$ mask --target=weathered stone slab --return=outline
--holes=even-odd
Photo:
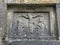
[[[47,38],[47,40],[49,36],[50,38],[49,29],[49,13],[14,13],[14,15],[13,16],[15,17],[10,17],[12,15],[10,14],[11,15],[8,14],[9,17],[8,17],[7,32],[6,36],[7,34],[9,38],[12,37],[14,39],[25,39],[29,38],[27,39],[32,38],[34,39],[41,38],[40,40],[44,38]],[[13,23],[11,22],[12,18],[13,18]],[[10,24],[12,23],[12,25]],[[11,29],[12,29],[12,30],[11,31]]]
[[[60,42],[58,41],[15,41],[10,43],[6,42],[5,41],[4,45],[60,45]]]

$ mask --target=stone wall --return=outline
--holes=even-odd
[[[5,29],[4,24],[5,26],[5,20],[6,22],[5,18],[6,14],[5,16],[5,7],[4,0],[0,0],[0,45],[2,45],[2,43],[3,33]]]
[[[6,28],[6,6],[4,2],[9,2],[9,1],[8,1],[7,0],[5,1],[5,0],[0,0],[0,45],[2,45],[2,39],[4,34],[4,30],[7,30],[5,29]],[[34,0],[33,2],[32,0],[24,0],[25,1],[15,0],[16,1],[10,0],[10,3],[14,2],[14,3],[25,3],[25,4],[28,4],[29,3],[30,4],[31,3],[31,4],[34,3],[34,4],[44,4],[44,3],[59,3],[60,2],[60,0]],[[57,24],[58,24],[59,36],[60,37],[60,4],[58,4],[56,5],[57,8],[56,9],[57,9]],[[40,43],[38,43],[38,45],[42,44],[41,45],[48,45],[49,44],[49,45],[60,45],[59,43],[60,43],[60,41],[58,41],[57,42],[56,41],[55,42],[53,41],[53,42],[43,42],[42,43],[40,42]],[[33,45],[33,43],[32,42],[28,42],[28,44],[26,43],[27,45],[31,43],[32,43],[31,45]],[[25,42],[21,42],[22,45],[24,45],[23,43],[25,43]],[[17,44],[18,42],[16,42]],[[37,42],[36,43],[37,44]],[[13,45],[15,45],[13,44]],[[60,38],[59,39],[60,39]],[[35,43],[34,44],[35,44]]]

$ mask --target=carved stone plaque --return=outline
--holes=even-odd
[[[8,38],[12,38],[12,39],[44,39],[47,38],[48,39],[48,37],[50,37],[50,30],[49,30],[49,27],[50,25],[49,25],[49,13],[14,13],[14,15],[12,16],[13,17],[12,22],[10,23],[10,24],[7,25],[10,25],[7,30],[8,32],[7,36]],[[12,24],[11,23],[12,23]],[[12,27],[11,27],[12,26]]]

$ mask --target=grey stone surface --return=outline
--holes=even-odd
[[[45,38],[47,39],[53,36],[50,36],[49,31],[49,15],[48,17],[49,13],[17,13],[12,16],[14,16],[13,19],[9,20],[7,26],[7,34],[5,35],[9,35],[5,37],[9,37],[10,39],[10,37],[14,39],[26,39],[24,38],[28,39],[26,38],[30,39],[28,38],[34,39],[38,39],[39,38],[41,40]],[[11,25],[11,20],[13,20],[12,23],[12,27]],[[10,14],[10,16],[11,16],[11,15]],[[11,28],[10,29],[10,27],[11,27]],[[11,29],[12,28],[12,31]]]
[[[10,42],[5,41],[4,44],[5,45],[60,45],[60,44],[59,40],[58,42],[56,41],[15,41],[8,43]],[[60,11],[59,9],[59,5],[57,3],[57,11],[58,19],[57,18],[58,22],[58,27],[60,27],[59,22],[60,24],[59,19],[59,13],[58,15],[59,12],[58,11]],[[4,17],[4,19],[5,19],[5,18]]]
[[[14,42],[10,42],[12,43],[5,42],[5,44],[3,45],[60,45],[60,42],[56,41],[16,41]]]
[[[60,45],[60,41],[15,41],[10,43],[6,41],[5,40],[4,45]],[[6,12],[5,3],[4,5],[2,1],[0,4],[0,29],[1,35],[0,33],[1,36],[0,37],[2,37],[4,36],[2,35],[4,30],[4,26],[6,22]],[[58,4],[56,5],[57,9],[57,19],[58,25],[59,35],[60,37],[60,4]],[[0,38],[0,39],[1,39],[2,38]],[[1,43],[1,42],[0,41],[0,43]]]
[[[58,28],[59,40],[60,38],[60,3],[58,3],[57,5],[56,3],[56,7],[57,15],[57,22]]]
[[[5,7],[4,0],[0,0],[0,45],[2,45],[2,41],[4,29],[5,21],[5,15],[6,17],[5,12]]]
[[[4,29],[5,17],[6,16],[5,13],[5,6],[3,2],[1,2],[0,5],[0,26],[2,29],[3,30]]]

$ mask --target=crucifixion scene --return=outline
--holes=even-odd
[[[48,19],[49,21],[48,14],[49,13],[15,13],[13,17],[12,27],[11,32],[11,37],[15,39],[39,39],[37,38],[41,39],[40,38],[49,36],[49,23]]]

